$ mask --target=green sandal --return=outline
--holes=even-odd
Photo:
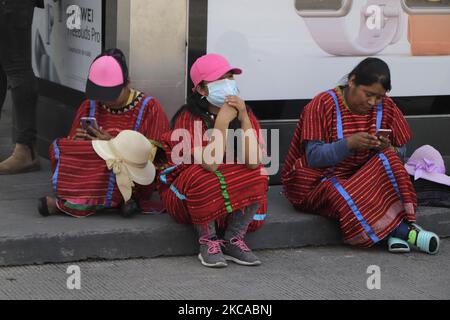
[[[419,231],[416,242],[416,247],[420,250],[429,254],[435,254],[439,251],[439,247],[440,239],[435,233],[428,231],[425,230],[413,222],[411,225],[416,229]]]
[[[392,236],[388,238],[388,248],[389,252],[394,253],[406,253],[410,252],[410,248],[409,244],[405,241],[399,238],[393,237]]]

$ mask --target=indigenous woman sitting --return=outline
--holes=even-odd
[[[385,62],[376,58],[366,58],[349,75],[346,84],[318,95],[306,106],[300,117],[282,173],[282,180],[287,198],[299,210],[307,211],[338,219],[344,240],[348,244],[364,247],[369,247],[387,238],[390,252],[409,252],[411,245],[431,254],[438,253],[439,239],[436,234],[424,230],[415,224],[417,204],[415,192],[409,177],[397,152],[404,153],[404,147],[411,137],[411,130],[400,110],[386,93],[391,90],[390,70]]]
[[[242,73],[240,69],[231,67],[225,58],[216,54],[209,54],[200,58],[193,64],[190,73],[194,86],[193,93],[188,99],[187,104],[180,109],[173,119],[173,133],[167,136],[165,143],[172,166],[161,174],[161,181],[166,184],[161,190],[161,197],[168,212],[178,223],[194,224],[199,236],[200,252],[198,257],[203,265],[210,267],[227,267],[226,259],[242,265],[253,266],[261,263],[244,241],[246,233],[260,228],[264,222],[266,206],[266,194],[268,186],[268,178],[261,164],[261,147],[260,126],[254,115],[239,96],[234,75]],[[242,142],[230,147],[227,143],[230,129],[241,130],[245,135],[235,137]],[[189,154],[179,161],[175,159],[180,141],[174,136],[183,138],[182,142],[189,146],[185,149]],[[238,154],[239,161],[231,155],[231,162],[229,155]],[[223,239],[215,230],[224,232]],[[211,136],[206,135],[212,131]]]
[[[157,181],[147,186],[137,185],[133,190],[132,201],[125,203],[118,187],[117,174],[112,166],[106,166],[105,161],[97,155],[92,146],[92,141],[99,140],[106,141],[110,140],[124,130],[134,130],[144,135],[153,145],[150,158],[158,168],[165,162],[165,155],[163,151],[157,152],[161,135],[169,130],[169,124],[166,116],[157,100],[129,87],[128,69],[124,55],[119,49],[110,49],[103,53],[95,59],[90,68],[86,89],[86,94],[89,99],[82,103],[76,115],[68,138],[57,139],[50,147],[50,155],[53,173],[52,181],[55,197],[46,197],[39,199],[39,212],[45,216],[62,212],[75,217],[86,217],[100,210],[107,209],[122,208],[123,215],[129,215],[139,210],[146,212],[155,211],[155,203],[150,200],[152,192],[159,186]]]

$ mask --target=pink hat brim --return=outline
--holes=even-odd
[[[423,179],[427,180],[440,184],[448,186],[450,186],[450,176],[440,173],[435,173],[423,172],[420,178]],[[409,175],[414,176],[415,174],[415,167],[405,164],[405,168]]]
[[[228,67],[230,66],[226,66],[219,69],[218,69],[204,78],[203,81],[209,81],[207,82],[215,81],[221,78],[222,76],[231,71],[234,73],[232,74],[242,74],[242,69],[238,68]],[[195,91],[196,87],[195,87],[191,90],[194,91]]]
[[[238,68],[237,68],[224,67],[217,70],[209,75],[205,77],[204,81],[214,81],[220,79],[222,76],[231,71],[235,74],[241,74],[242,72],[242,70]]]

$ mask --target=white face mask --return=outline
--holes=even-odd
[[[223,79],[221,80],[215,81],[207,84],[208,89],[209,93],[206,98],[209,102],[215,106],[220,107],[224,106],[225,101],[226,96],[235,96],[239,94],[239,90],[238,90],[236,81],[228,79]]]

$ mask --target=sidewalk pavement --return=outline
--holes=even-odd
[[[197,241],[192,227],[176,224],[167,214],[159,215],[138,215],[130,219],[124,219],[115,213],[99,214],[83,219],[78,219],[66,216],[57,216],[45,218],[39,216],[36,207],[38,198],[52,193],[50,180],[51,176],[49,161],[42,158],[43,171],[13,176],[0,176],[0,266],[8,266],[67,262],[94,259],[110,259],[149,258],[163,256],[183,256],[196,254],[198,249]],[[276,249],[309,246],[336,245],[341,244],[339,229],[336,221],[314,215],[297,213],[282,195],[280,186],[272,186],[268,192],[269,214],[266,224],[262,230],[248,235],[247,239],[250,246],[256,249]],[[421,207],[418,212],[418,223],[444,237],[450,236],[450,209]],[[0,159],[6,158],[12,150],[10,139],[11,127],[11,109],[6,106],[0,124]]]
[[[152,259],[140,259],[120,261],[101,261],[66,264],[51,264],[43,266],[7,267],[0,268],[0,299],[60,299],[67,300],[90,299],[114,299],[223,300],[240,300],[241,304],[251,303],[266,305],[268,302],[246,302],[246,300],[340,299],[364,299],[373,300],[422,299],[427,300],[450,299],[450,239],[442,240],[441,252],[434,256],[414,251],[409,254],[391,254],[383,247],[377,247],[365,250],[344,246],[312,247],[297,249],[257,251],[263,265],[256,267],[245,267],[230,263],[225,269],[214,269],[203,267],[195,256],[181,257],[164,257]],[[70,265],[77,265],[80,269],[80,290],[69,290],[66,283],[75,284],[72,280],[75,273],[65,273]],[[376,275],[368,266],[379,266],[379,289],[368,290],[367,283],[376,284],[372,277]],[[171,308],[165,311],[167,315],[177,311]],[[274,309],[274,314],[279,314],[280,310]]]

